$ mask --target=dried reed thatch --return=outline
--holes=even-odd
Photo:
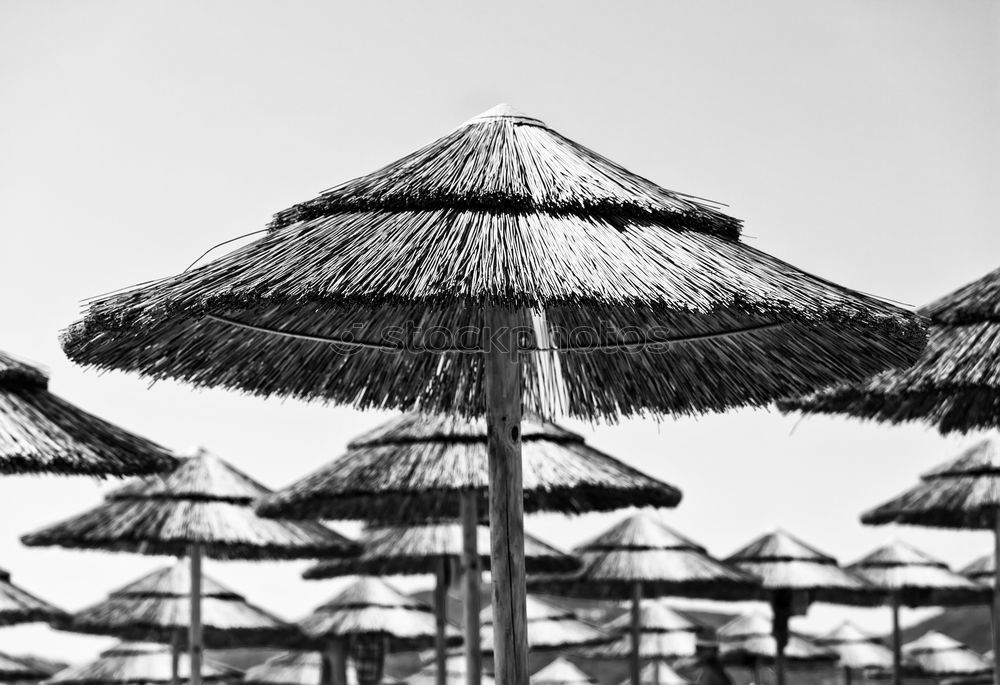
[[[403,594],[378,578],[362,576],[299,623],[300,628],[309,636],[315,638],[339,638],[382,637],[387,639],[390,651],[405,651],[433,647],[435,632],[435,620],[432,608]],[[448,645],[461,645],[461,638],[457,631],[449,627],[446,634]]]
[[[778,652],[770,620],[762,614],[751,613],[736,618],[718,629],[717,633],[720,659],[725,665],[749,667],[759,664],[772,664],[776,662]],[[837,654],[830,650],[819,646],[800,636],[790,635],[784,654],[787,661],[803,663],[829,663],[837,660]]]
[[[0,351],[0,474],[51,473],[67,475],[120,476],[147,474],[172,468],[176,463],[165,448],[88,413],[48,391],[48,376],[41,370]]]
[[[58,628],[75,632],[114,636],[129,640],[148,640],[175,644],[186,650],[191,604],[191,585],[190,568],[185,561],[155,571],[111,593],[106,600],[77,612],[66,620],[55,624]],[[249,603],[240,595],[207,576],[201,578],[201,616],[204,646],[214,649],[259,646],[301,645],[305,638],[298,628]]]
[[[993,667],[980,655],[968,647],[954,639],[935,631],[930,631],[921,637],[903,646],[904,654],[919,670],[924,675],[931,677],[985,675],[993,673]]]
[[[941,465],[922,475],[920,483],[893,499],[863,514],[862,522],[873,525],[898,523],[947,528],[994,529],[997,521],[996,513],[1000,508],[1000,442],[985,439],[967,449],[955,459]]]
[[[485,421],[409,412],[352,441],[344,455],[314,473],[264,499],[258,509],[263,515],[293,518],[358,519],[396,523],[411,523],[427,520],[456,520],[459,516],[459,494],[474,489],[479,495],[478,512],[487,513],[488,465]],[[521,426],[524,508],[526,512],[546,511],[573,514],[635,506],[674,507],[680,502],[681,491],[587,445],[581,436],[533,416],[526,416]]]
[[[868,380],[853,384],[846,383],[803,397],[780,402],[778,406],[787,411],[798,410],[813,413],[840,414],[893,423],[920,421],[934,425],[943,433],[972,431],[997,427],[1000,423],[1000,283],[1000,268],[921,309],[920,313],[930,319],[930,329],[927,347],[914,365],[880,373]]]
[[[903,542],[894,541],[873,551],[847,568],[870,585],[884,591],[885,603],[893,603],[911,607],[964,605],[968,604],[987,603],[991,595],[990,589],[950,570],[946,564]]]
[[[609,635],[599,628],[581,620],[570,610],[557,607],[530,595],[526,599],[526,605],[529,649],[536,652],[549,651],[562,651],[570,648],[590,646],[607,642],[611,639]],[[480,619],[483,652],[494,652],[494,624],[492,607],[488,607],[482,611]]]
[[[445,685],[467,685],[466,661],[462,653],[456,653],[448,656],[445,663]],[[416,673],[406,677],[405,681],[406,685],[437,685],[439,681],[433,660],[422,669]],[[496,681],[491,677],[485,674],[480,674],[480,685],[497,685]]]
[[[974,582],[980,583],[989,586],[994,585],[996,581],[996,574],[995,557],[992,553],[979,558],[961,570],[961,574]]]
[[[814,640],[815,644],[835,652],[838,656],[838,666],[849,669],[880,669],[887,670],[893,667],[893,652],[877,638],[865,633],[849,622],[844,622],[831,632]]]
[[[671,609],[660,600],[643,600],[640,605],[639,656],[640,660],[663,659],[671,660],[695,655],[697,648],[697,638],[701,628]],[[627,659],[632,655],[631,616],[626,613],[607,624],[603,628],[616,639],[606,644],[579,650],[575,652],[580,656],[592,659]]]
[[[431,574],[436,573],[440,559],[456,562],[461,559],[463,550],[461,525],[448,523],[413,526],[374,527],[367,530],[359,541],[363,551],[356,557],[323,561],[305,570],[302,577],[309,579],[320,579],[351,575],[366,575],[381,576]],[[525,561],[528,573],[562,573],[576,571],[580,566],[580,561],[529,535],[525,535]],[[481,525],[478,529],[478,550],[489,550],[489,528]],[[480,552],[482,569],[489,570],[489,552]]]
[[[323,655],[318,652],[293,651],[275,655],[264,662],[248,669],[244,674],[243,681],[246,685],[322,685]],[[354,670],[350,668],[347,672],[347,685],[359,685]],[[406,685],[392,677],[382,676],[381,685]]]
[[[474,353],[489,344],[480,336],[483,308],[510,309],[526,327],[525,347],[558,352],[557,364],[544,354],[524,362],[525,407],[547,415],[562,410],[587,419],[640,413],[685,414],[752,405],[913,362],[923,345],[924,334],[916,316],[800,271],[739,241],[739,223],[702,201],[663,189],[556,133],[540,121],[502,106],[478,116],[410,156],[278,214],[264,238],[184,273],[89,301],[85,318],[67,330],[62,341],[69,357],[79,363],[255,393],[322,399],[369,408],[422,408],[442,413],[482,414],[484,410],[482,363]],[[442,346],[459,352],[436,355]]]
[[[597,685],[597,682],[564,657],[559,657],[532,675],[530,681],[531,685]]]
[[[572,553],[581,559],[583,566],[579,572],[562,576],[539,575],[529,579],[529,586],[537,592],[598,599],[632,599],[638,582],[643,597],[678,596],[738,600],[758,597],[757,580],[710,557],[704,548],[670,529],[648,512],[641,512],[620,521],[604,532],[575,548]]]
[[[194,456],[184,459],[179,467],[168,475],[150,477],[143,486],[120,489],[106,502],[83,514],[22,537],[24,545],[45,546],[183,556],[191,544],[200,544],[204,555],[214,558],[256,560],[310,558],[358,553],[359,546],[317,522],[262,519],[253,512],[253,501],[271,492],[230,465],[204,450],[199,450]]]
[[[71,667],[59,672],[45,682],[55,685],[107,685],[123,683],[138,685],[166,684],[172,682],[172,652],[168,645],[123,642],[102,653],[98,659],[84,665]],[[240,671],[206,658],[201,666],[203,680],[215,682],[232,681],[240,678]],[[179,676],[187,681],[190,671],[190,663],[186,654],[181,654],[178,666]]]
[[[691,685],[692,681],[683,677],[667,664],[662,661],[656,661],[645,665],[640,672],[640,676],[639,685]],[[619,685],[630,685],[632,680],[626,680]]]
[[[19,657],[0,652],[0,678],[4,682],[27,682],[43,680],[53,675],[51,670],[41,665]]]
[[[10,573],[4,569],[0,569],[0,626],[36,622],[47,622],[61,618],[66,615],[64,611],[59,609],[12,583]]]

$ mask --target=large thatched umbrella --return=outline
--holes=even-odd
[[[836,559],[819,551],[781,529],[755,539],[728,557],[726,562],[760,579],[761,587],[760,598],[770,602],[773,616],[773,628],[776,647],[775,670],[778,685],[785,685],[785,649],[789,639],[788,623],[791,616],[805,614],[812,602],[869,606],[880,603],[875,591],[857,576],[839,568]]]
[[[558,657],[541,669],[532,674],[530,681],[531,685],[597,685],[596,681],[571,662],[562,657]]]
[[[640,661],[668,661],[686,657],[692,657],[696,654],[698,637],[701,627],[674,611],[661,600],[647,599],[641,601],[639,613],[640,626],[639,655]],[[586,658],[624,660],[630,659],[632,654],[631,616],[629,612],[618,617],[603,627],[614,639],[606,644],[579,650],[575,653]]]
[[[168,470],[175,465],[174,459],[163,447],[90,414],[48,391],[48,375],[40,369],[0,351],[0,474],[49,473],[68,475],[120,476],[148,474]]]
[[[70,667],[55,674],[45,683],[53,685],[166,685],[173,681],[174,659],[169,646],[150,643],[123,642],[99,654],[99,658],[83,665]],[[221,682],[237,680],[241,676],[240,671],[207,658],[200,666],[203,682]],[[187,655],[182,655],[179,664],[180,677],[186,681],[193,676],[194,663]]]
[[[10,573],[4,569],[0,569],[0,626],[37,622],[46,622],[56,620],[66,616],[65,612],[19,587],[12,582]]]
[[[893,619],[893,656],[894,682],[898,685],[902,684],[902,647],[899,614],[900,607],[949,606],[988,603],[991,593],[990,589],[950,570],[947,565],[903,542],[894,541],[876,549],[846,568],[883,593],[884,601],[892,607]]]
[[[475,526],[487,508],[490,475],[485,421],[451,416],[409,413],[390,421],[351,442],[345,454],[319,470],[266,498],[258,508],[262,514],[293,518],[355,519],[402,523],[461,518],[464,622],[470,685],[476,685],[482,666],[479,637],[481,550],[490,548],[489,538],[482,540],[483,529]],[[524,511],[574,514],[615,509],[630,505],[672,508],[680,501],[681,492],[586,444],[583,437],[528,413],[523,417],[521,432]],[[442,622],[445,612],[443,564],[435,560],[437,576],[435,610]],[[437,538],[433,545],[455,544],[454,528],[423,528],[425,534]],[[526,567],[533,572],[545,570],[535,563],[545,554],[525,538]],[[443,641],[436,648],[440,685],[444,685],[445,674]],[[381,538],[369,542],[365,556],[380,554]],[[418,542],[420,538],[408,533],[406,543]],[[412,564],[413,569],[428,569],[426,563]],[[385,540],[394,545],[393,534],[387,532]],[[381,576],[396,566],[377,569]]]
[[[955,639],[935,631],[929,631],[919,638],[902,646],[904,654],[922,675],[935,679],[953,676],[972,676],[989,675],[994,667],[975,651]]]
[[[710,557],[704,548],[670,529],[649,512],[641,512],[620,521],[607,530],[575,548],[573,552],[584,564],[576,574],[560,577],[535,576],[529,584],[537,591],[597,599],[630,600],[631,642],[630,674],[634,682],[639,683],[641,632],[641,603],[643,598],[671,596],[723,599],[745,599],[757,597],[758,580]]]
[[[423,649],[435,645],[436,623],[433,610],[423,603],[405,595],[378,578],[365,576],[359,578],[300,622],[299,626],[306,635],[317,640],[333,640],[345,645],[354,657],[358,681],[363,685],[379,682],[382,676],[385,653]],[[334,662],[331,666],[335,680],[340,685],[346,680],[346,652],[333,653]],[[461,644],[463,638],[453,628],[446,632],[447,643],[453,645]]]
[[[765,665],[775,665],[775,675],[780,679],[784,675],[779,672],[778,663],[785,661],[803,664],[815,664],[835,662],[838,658],[835,653],[802,637],[786,632],[784,649],[780,647],[771,621],[766,616],[756,613],[748,613],[732,620],[718,629],[717,634],[720,661],[725,665],[752,668],[754,672],[754,683],[761,683],[760,666]]]
[[[853,671],[873,669],[884,671],[894,668],[894,653],[877,638],[865,633],[849,622],[844,622],[829,633],[815,639],[815,644],[835,652],[838,657],[838,665],[843,669],[845,685],[851,685]]]
[[[192,685],[198,685],[199,666],[202,656],[202,558],[261,560],[311,558],[358,553],[357,545],[319,523],[262,519],[253,512],[252,503],[271,491],[206,450],[200,450],[168,475],[150,477],[141,485],[131,485],[117,490],[104,503],[78,516],[22,537],[22,541],[29,546],[55,546],[157,555],[187,556],[190,564],[190,615],[188,645],[192,663]]]
[[[181,274],[91,300],[84,320],[67,330],[63,348],[79,363],[261,394],[312,398],[370,408],[392,407],[486,416],[489,429],[493,578],[498,624],[498,678],[505,685],[527,685],[521,473],[521,415],[524,408],[549,417],[563,411],[592,420],[639,414],[690,414],[753,405],[912,362],[924,344],[923,328],[914,315],[807,274],[740,242],[740,223],[704,201],[666,190],[556,133],[541,121],[501,105],[472,119],[417,152],[278,214],[265,237]]]

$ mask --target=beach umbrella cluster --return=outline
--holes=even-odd
[[[195,665],[187,654],[177,656],[169,646],[155,643],[123,642],[99,654],[99,658],[91,662],[62,670],[49,678],[46,682],[51,685],[112,685],[119,683],[126,685],[166,685],[176,681],[179,673],[180,680],[189,681],[193,678]],[[200,666],[203,682],[229,682],[239,679],[241,672],[210,659],[205,659]]]
[[[772,620],[760,613],[749,613],[737,617],[718,629],[719,658],[722,664],[754,669],[754,683],[761,683],[761,665],[774,666],[776,677],[783,678],[784,663],[790,662],[802,665],[814,665],[834,662],[838,659],[835,653],[795,634],[787,633],[784,637],[784,645],[779,641],[778,632],[772,627]]]
[[[877,638],[865,633],[849,622],[844,622],[832,631],[814,640],[816,644],[837,654],[838,664],[844,671],[844,685],[851,685],[853,671],[887,671],[892,669],[894,674],[898,672],[899,667],[894,658],[894,653]]]

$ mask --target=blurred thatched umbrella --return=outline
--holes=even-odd
[[[674,662],[673,667],[693,685],[733,685],[733,681],[722,664],[719,655],[719,643],[714,642],[702,642],[698,644],[695,656],[681,658]]]
[[[596,681],[581,670],[571,662],[563,657],[559,657],[532,675],[530,681],[531,685],[597,685]]]
[[[609,642],[610,636],[599,628],[583,621],[570,610],[558,607],[529,594],[526,599],[526,620],[528,627],[528,647],[531,652],[557,652]],[[492,652],[495,632],[493,607],[488,607],[481,613],[482,639],[483,651]]]
[[[168,475],[149,477],[143,485],[121,488],[102,504],[83,514],[21,538],[29,546],[55,546],[157,555],[187,556],[190,564],[190,615],[188,645],[192,663],[192,685],[198,685],[199,664],[202,656],[201,610],[202,606],[202,558],[259,560],[310,558],[358,553],[357,545],[319,523],[261,519],[253,512],[252,503],[271,491],[204,449],[181,461],[181,465]]]
[[[898,685],[902,684],[902,648],[899,615],[900,607],[948,606],[987,603],[991,593],[990,589],[950,570],[947,565],[905,543],[894,541],[875,550],[846,568],[870,585],[882,591],[885,602],[892,606],[893,620],[893,656],[894,682]]]
[[[904,654],[922,674],[932,678],[941,678],[949,676],[968,676],[987,675],[993,672],[993,667],[980,655],[970,648],[954,639],[936,631],[929,631],[921,637],[902,646]]]
[[[996,582],[996,559],[992,553],[977,559],[962,569],[960,573],[967,578],[975,582],[990,586]]]
[[[760,665],[775,665],[775,675],[780,678],[778,667],[779,660],[804,664],[814,664],[836,662],[837,654],[794,634],[786,633],[786,643],[783,651],[779,647],[771,621],[761,614],[751,613],[736,618],[718,629],[717,636],[719,647],[719,656],[722,663],[731,666],[738,666],[754,669],[754,683],[761,683]]]
[[[255,666],[246,670],[242,681],[247,685],[323,685],[326,681],[323,676],[324,662],[324,655],[319,652],[292,651],[278,654]],[[383,676],[380,685],[394,685],[401,682],[395,679]],[[348,685],[357,685],[357,680],[348,672]]]
[[[351,442],[346,453],[323,468],[265,499],[258,507],[262,514],[296,518],[353,519],[411,524],[428,520],[462,520],[461,553],[465,578],[463,583],[467,670],[472,685],[482,670],[479,636],[481,570],[479,550],[491,547],[476,524],[486,510],[489,486],[486,422],[462,417],[409,413],[390,421]],[[587,445],[581,436],[527,413],[521,424],[524,508],[528,512],[544,511],[571,514],[611,510],[630,505],[670,507],[680,502],[681,491]],[[444,563],[440,556],[428,572],[437,572],[436,613],[443,622],[445,595]],[[542,551],[526,540],[525,557],[529,572],[545,570],[536,564]],[[437,656],[442,685],[445,678],[443,642],[439,641]],[[437,538],[436,545],[444,544],[446,528],[424,530]],[[427,569],[426,563],[412,564],[413,569]],[[378,573],[383,576],[388,569],[379,567]],[[411,532],[407,540],[418,542]]]
[[[0,652],[0,680],[7,682],[25,682],[45,680],[54,674],[51,670],[37,663],[33,663],[20,657],[10,655]]]
[[[529,584],[536,591],[588,598],[631,601],[631,645],[630,674],[634,682],[639,681],[641,632],[641,599],[672,596],[724,599],[745,599],[757,597],[757,580],[710,557],[704,548],[671,530],[651,514],[641,512],[620,521],[594,538],[576,547],[573,552],[584,564],[580,572],[562,577],[534,576]]]
[[[644,662],[669,660],[695,656],[697,648],[697,637],[700,627],[666,606],[663,601],[648,599],[640,602],[640,624],[639,659]],[[606,644],[579,650],[575,652],[584,658],[624,660],[632,656],[631,615],[626,613],[605,625],[604,630],[617,638]]]
[[[147,474],[170,469],[176,462],[164,448],[86,412],[48,391],[48,375],[41,370],[0,351],[0,474],[49,473],[66,475],[121,476]]]
[[[592,420],[644,413],[687,414],[758,404],[912,362],[925,338],[915,315],[809,275],[738,241],[741,223],[702,201],[664,189],[554,132],[542,122],[501,105],[472,119],[433,143],[367,176],[350,181],[277,215],[267,235],[210,263],[89,302],[85,319],[67,330],[63,347],[76,362],[261,394],[321,399],[368,408],[402,408],[486,416],[489,427],[493,577],[498,623],[499,680],[506,685],[527,685],[520,439],[522,407],[549,417],[563,411]]]
[[[173,672],[174,660],[169,646],[149,643],[123,642],[99,654],[99,658],[86,664],[67,668],[52,676],[46,683],[54,685],[112,685],[121,684],[138,685],[167,684],[174,680]],[[202,679],[207,682],[221,682],[239,679],[241,674],[238,670],[206,658],[202,665]],[[188,680],[193,669],[189,655],[183,655],[178,665],[182,680]]]
[[[791,615],[804,615],[812,602],[869,606],[878,604],[880,600],[874,589],[856,576],[840,568],[836,559],[819,551],[784,531],[778,530],[757,538],[727,558],[726,562],[760,579],[761,587],[760,598],[769,602],[772,608],[774,637],[776,645],[775,670],[778,685],[785,684],[785,649],[789,639],[788,625]]]
[[[466,669],[468,664],[462,653],[454,653],[447,657],[445,663],[446,685],[465,685],[469,679]],[[406,677],[405,681],[406,685],[435,685],[438,681],[437,670],[435,662],[431,661],[422,669],[416,673]],[[493,678],[483,673],[479,674],[482,685],[497,685]]]
[[[662,661],[656,661],[645,665],[640,672],[639,685],[691,685],[691,681],[683,677],[667,664]],[[621,685],[631,682],[630,680],[626,680]]]
[[[845,685],[851,685],[853,671],[870,669],[887,670],[894,668],[894,658],[893,651],[886,647],[878,638],[864,633],[849,622],[844,622],[831,632],[814,640],[816,644],[838,654],[838,665],[843,669]]]
[[[65,617],[66,613],[32,594],[12,583],[10,573],[4,569],[0,569],[0,626],[37,622],[47,622]]]
[[[418,650],[435,644],[436,626],[434,612],[430,607],[401,593],[380,579],[373,577],[360,577],[298,624],[308,637],[346,642],[354,658],[358,681],[362,685],[379,682],[382,676],[386,652]],[[345,660],[331,664],[336,679],[344,680]],[[461,644],[462,638],[457,631],[449,629],[446,636],[449,645]]]

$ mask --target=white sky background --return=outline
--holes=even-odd
[[[1000,179],[1000,5],[984,1],[580,2],[504,3],[506,8],[459,2],[63,2],[7,0],[0,11],[0,348],[48,365],[54,391],[88,409],[176,449],[202,444],[272,487],[282,486],[338,456],[348,439],[389,416],[160,384],[153,388],[131,376],[86,372],[67,363],[57,343],[57,332],[77,316],[82,298],[179,271],[217,242],[263,227],[272,213],[410,152],[498,102],[508,102],[569,136],[669,188],[726,202],[746,223],[746,240],[805,269],[860,290],[920,306],[999,266],[994,199]],[[891,428],[834,419],[797,420],[765,412],[735,412],[723,416],[593,427],[567,421],[600,448],[684,489],[684,503],[664,516],[673,525],[722,556],[777,524],[848,563],[895,534],[958,566],[989,550],[989,534],[861,527],[857,515],[913,483],[918,473],[953,455],[973,438],[943,438],[921,427]],[[0,561],[23,586],[68,609],[78,609],[168,560],[138,556],[23,548],[17,536],[97,504],[104,486],[84,478],[0,478]],[[305,563],[208,563],[207,572],[285,618],[298,618],[336,591],[337,581],[307,583],[297,577]],[[0,650],[86,660],[109,641],[30,626],[0,630]],[[528,520],[529,531],[567,548],[615,519],[596,515],[573,520],[552,516]],[[819,606],[797,627],[824,629],[848,614]],[[856,610],[849,614],[871,629],[888,630],[888,611]]]

